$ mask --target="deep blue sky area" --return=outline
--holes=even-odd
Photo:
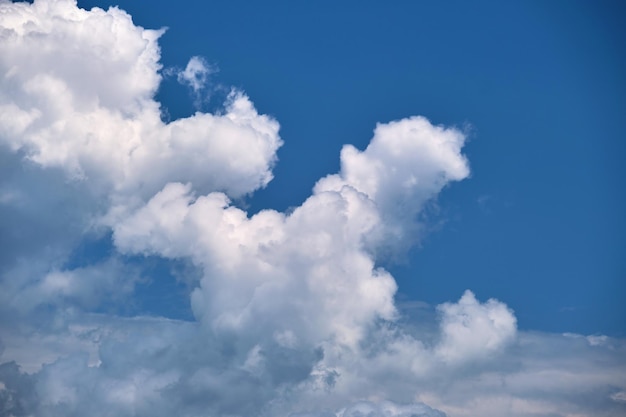
[[[220,70],[211,77],[215,91],[202,110],[215,109],[224,95],[219,86],[234,86],[246,91],[260,112],[270,114],[280,122],[283,141],[273,182],[246,201],[250,213],[268,207],[282,210],[302,203],[319,177],[338,171],[340,147],[347,142],[363,149],[371,138],[376,123],[421,114],[436,124],[453,125],[469,132],[465,152],[472,168],[472,177],[443,190],[432,216],[432,230],[400,264],[384,264],[397,278],[401,295],[435,304],[456,299],[469,287],[481,301],[495,296],[514,309],[521,329],[626,336],[626,202],[623,159],[626,154],[626,8],[620,1],[444,2],[303,1],[141,2],[127,0],[117,4],[132,15],[135,23],[147,28],[169,27],[161,39],[163,67],[184,67],[191,56],[200,55]],[[172,77],[165,79],[158,96],[171,119],[195,112],[189,91]],[[176,286],[161,283],[147,291],[152,298]],[[108,7],[107,1],[78,1],[81,8]]]

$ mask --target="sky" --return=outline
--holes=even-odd
[[[626,202],[623,159],[626,153],[626,13],[620,2],[472,2],[241,2],[170,2],[38,0],[31,3],[0,1],[0,416],[125,416],[444,417],[479,416],[545,417],[622,416],[626,414]]]

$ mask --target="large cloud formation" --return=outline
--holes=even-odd
[[[278,121],[258,113],[246,94],[233,90],[219,114],[203,113],[165,123],[154,97],[160,82],[158,39],[162,32],[137,27],[128,14],[118,8],[82,10],[71,0],[39,0],[31,4],[0,1],[0,239],[0,335],[0,416],[171,416],[298,416],[381,417],[622,415],[626,411],[625,342],[610,338],[518,332],[514,313],[497,299],[481,302],[468,290],[458,301],[423,310],[429,322],[411,320],[411,309],[395,302],[396,282],[377,262],[379,254],[400,249],[419,237],[419,213],[448,183],[466,178],[470,170],[462,151],[465,135],[456,129],[436,126],[419,116],[377,125],[369,146],[362,151],[346,144],[341,153],[341,172],[320,179],[309,198],[288,214],[267,209],[251,216],[232,202],[268,184],[281,142]],[[136,260],[155,258],[191,264],[194,272],[186,276],[193,321],[120,313],[136,298],[136,286],[149,278]],[[194,57],[178,76],[198,94],[209,72],[202,58]],[[93,256],[80,252],[91,241],[104,247]]]

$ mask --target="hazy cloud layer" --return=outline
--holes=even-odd
[[[310,197],[288,214],[267,209],[251,216],[231,202],[269,184],[281,141],[278,121],[258,113],[246,94],[233,90],[220,114],[202,113],[165,123],[154,97],[160,81],[158,32],[137,27],[126,13],[118,9],[84,11],[68,0],[39,0],[32,4],[0,2],[0,241],[6,249],[0,256],[0,416],[171,416],[336,416],[340,417],[541,416],[619,416],[626,412],[625,341],[598,336],[536,334],[518,331],[514,314],[501,300],[480,301],[469,289],[459,300],[434,307],[420,305],[428,322],[412,321],[410,311],[394,300],[398,284],[376,260],[381,253],[402,248],[420,237],[419,216],[425,206],[449,183],[467,178],[470,166],[462,153],[465,135],[457,129],[435,126],[421,116],[379,124],[368,147],[362,151],[346,144],[341,153],[341,172],[319,179]],[[137,299],[136,286],[150,279],[137,261],[151,257],[189,263],[195,270],[186,280],[194,321],[120,316]],[[197,96],[211,70],[202,58],[193,57],[178,76]],[[80,248],[99,246],[92,254]]]

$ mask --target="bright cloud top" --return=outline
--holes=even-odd
[[[0,189],[1,228],[13,245],[0,259],[1,315],[14,318],[1,325],[4,348],[0,370],[0,402],[3,416],[117,415],[376,416],[386,417],[462,415],[465,406],[474,414],[495,415],[571,415],[587,408],[579,401],[563,402],[561,389],[542,380],[530,345],[543,349],[543,341],[518,332],[515,314],[497,299],[482,303],[468,290],[458,302],[439,305],[436,331],[415,331],[394,301],[398,285],[377,260],[377,253],[417,240],[419,213],[446,185],[469,176],[469,165],[462,153],[465,137],[458,129],[436,126],[419,116],[377,125],[370,144],[363,152],[347,144],[341,152],[341,171],[318,180],[310,197],[288,214],[266,209],[251,216],[231,202],[269,184],[281,141],[278,121],[258,113],[247,95],[233,90],[219,114],[201,113],[167,123],[161,121],[159,104],[153,99],[160,81],[159,32],[136,27],[128,14],[118,9],[82,11],[70,0],[40,0],[32,4],[0,2],[0,155],[5,161]],[[143,279],[141,267],[129,261],[143,256],[190,263],[196,273],[187,278],[194,322],[142,317],[124,318],[114,314],[133,297],[135,285]],[[603,390],[598,416],[623,410],[624,377],[607,369],[615,360],[601,368],[582,369],[577,376],[598,375],[584,389]],[[625,351],[620,341],[593,339],[594,343],[576,339],[572,355],[588,358],[612,350],[611,360]],[[178,76],[197,94],[205,85],[210,70],[205,61],[195,56]],[[89,239],[112,244],[111,252],[94,260],[76,262],[74,253]],[[544,400],[526,381],[537,381],[557,399]],[[447,381],[477,381],[459,395]],[[566,376],[566,361],[551,368],[555,375]],[[514,390],[492,383],[495,377],[513,382]]]
[[[170,181],[192,182],[199,190],[222,190],[233,196],[241,196],[267,184],[272,178],[271,167],[275,161],[275,152],[282,143],[278,135],[278,123],[266,116],[259,115],[247,97],[236,91],[229,97],[224,115],[199,114],[167,124],[161,122],[159,104],[153,100],[161,78],[157,40],[163,31],[145,30],[134,25],[129,15],[118,9],[84,11],[66,1],[37,2],[33,5],[4,3],[1,51],[3,58],[0,100],[2,139],[11,150],[24,152],[28,159],[44,167],[60,167],[75,179],[89,181],[96,191],[116,197],[149,197]],[[195,57],[181,76],[196,89],[207,69]]]

